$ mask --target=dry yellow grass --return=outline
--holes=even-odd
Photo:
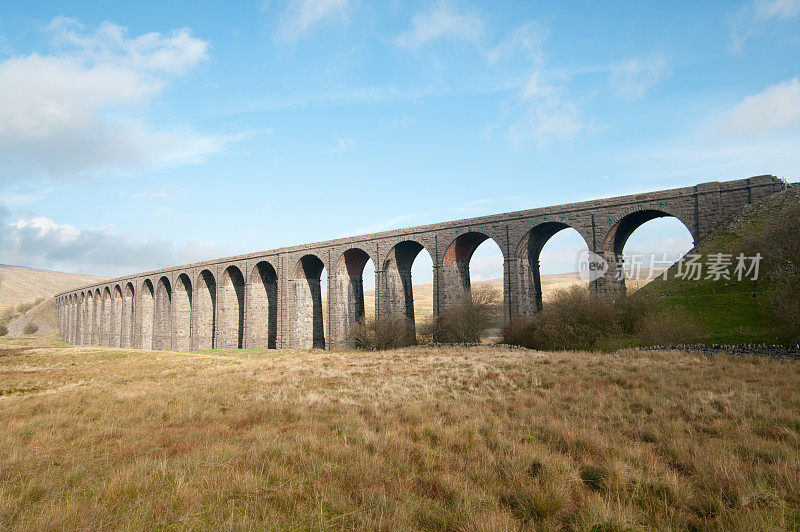
[[[678,353],[544,353],[488,348],[413,348],[377,353],[315,351],[178,353],[58,345],[54,340],[0,340],[0,529],[210,528],[215,529],[284,528],[455,529],[474,530],[532,528],[730,528],[751,530],[800,527],[800,362],[749,360]]]
[[[40,298],[51,297],[57,293],[103,280],[105,278],[91,275],[75,274],[14,266],[0,265],[0,311],[6,308],[18,305],[22,303],[29,303]]]

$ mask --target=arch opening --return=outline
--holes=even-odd
[[[155,304],[153,334],[153,349],[164,350],[172,348],[172,288],[169,280],[166,276],[162,276],[157,283]]]
[[[120,347],[122,342],[122,317],[123,307],[122,292],[119,285],[115,285],[113,292],[111,312],[110,345],[114,347]]]
[[[434,315],[434,306],[433,263],[430,253],[418,242],[410,240],[397,243],[390,251],[385,260],[381,277],[381,285],[378,315],[397,316],[405,316],[416,333],[432,323]]]
[[[112,308],[113,302],[111,296],[111,291],[109,287],[105,287],[104,292],[103,290],[100,318],[100,334],[99,343],[102,345],[111,345],[112,323]]]
[[[244,277],[237,266],[229,266],[223,273],[219,289],[218,340],[217,348],[226,348],[239,349],[243,348],[244,320]]]
[[[359,248],[351,248],[344,252],[339,258],[336,264],[332,285],[333,299],[331,322],[333,330],[333,338],[337,345],[333,346],[355,347],[356,345],[352,337],[352,329],[354,325],[365,320],[368,315],[366,308],[370,307],[370,314],[374,317],[374,264],[368,253]],[[371,293],[372,301],[368,301],[365,292],[365,273],[368,277],[371,271],[372,275],[370,284],[373,289]]]
[[[173,326],[174,348],[180,351],[189,351],[192,349],[191,342],[191,326],[192,294],[191,281],[186,273],[179,275],[172,295],[173,301]]]
[[[660,274],[694,247],[694,237],[682,220],[666,212],[655,210],[644,210],[632,213],[622,218],[610,232],[604,248],[610,247],[617,270],[624,272],[623,288],[636,290]]]
[[[278,280],[275,268],[267,261],[261,261],[254,266],[250,276],[248,294],[247,330],[248,334],[247,347],[259,349],[275,349],[277,345],[278,315]]]
[[[216,282],[212,273],[208,270],[203,270],[199,275],[196,282],[196,295],[194,319],[195,326],[194,329],[194,349],[198,350],[213,349],[215,346],[215,334],[214,327],[216,308]]]
[[[292,330],[293,345],[296,347],[325,349],[325,321],[323,303],[323,287],[328,284],[323,282],[323,275],[325,268],[323,261],[315,255],[308,254],[303,256],[296,265],[293,271],[293,277],[290,282],[290,296],[294,302],[291,320],[293,325]]]
[[[134,338],[133,334],[135,329],[134,324],[135,313],[134,312],[134,289],[133,284],[129,282],[125,286],[124,295],[122,303],[121,334],[121,347],[132,347],[134,344]]]
[[[91,312],[91,319],[92,323],[91,334],[91,345],[99,345],[102,334],[101,335],[102,307],[102,295],[99,288],[93,292],[93,300]]]
[[[155,297],[153,284],[148,278],[142,283],[141,294],[140,314],[141,322],[141,326],[140,345],[142,349],[153,349],[154,325]]]

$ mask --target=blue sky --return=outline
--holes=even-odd
[[[278,0],[262,2],[4,2],[0,9],[0,263],[111,275],[385,229],[767,173],[797,182],[800,163],[800,0],[761,0],[753,2],[371,2],[351,0]],[[687,231],[671,220],[660,220],[635,233],[625,251],[680,253],[690,245]],[[548,272],[573,270],[578,240],[565,232],[546,247],[543,269]],[[489,244],[473,266],[476,278],[499,277],[497,253]]]

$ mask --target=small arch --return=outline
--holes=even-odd
[[[174,323],[173,327],[175,343],[175,349],[182,351],[188,351],[192,349],[191,336],[192,294],[192,286],[190,278],[186,273],[182,273],[178,277],[175,288],[173,292],[173,315]]]
[[[325,349],[324,320],[322,294],[322,274],[325,269],[324,262],[314,254],[306,254],[298,261],[293,270],[293,277],[290,281],[290,296],[294,302],[291,319],[293,343],[294,347],[317,348]]]
[[[154,312],[155,308],[154,299],[154,288],[151,279],[146,279],[142,282],[140,301],[140,311],[141,329],[140,342],[141,348],[149,350],[153,348],[154,330]]]
[[[157,284],[155,296],[153,349],[162,350],[171,349],[172,345],[172,290],[170,280],[165,276],[161,276]]]
[[[247,326],[248,336],[247,347],[260,349],[264,348],[275,349],[277,345],[278,299],[278,280],[276,270],[269,261],[260,261],[254,266],[249,279],[247,313]]]
[[[196,280],[196,291],[194,321],[195,325],[194,330],[194,349],[200,350],[211,349],[215,348],[215,333],[214,328],[216,308],[216,282],[214,276],[208,269],[201,271]]]
[[[240,269],[235,266],[230,266],[223,272],[219,293],[218,340],[218,348],[230,348],[241,349],[243,345],[244,321],[244,279]]]
[[[135,293],[133,283],[129,282],[125,285],[122,306],[121,333],[121,347],[131,347],[134,345],[135,315],[134,297]]]

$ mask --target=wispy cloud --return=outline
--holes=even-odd
[[[609,86],[614,94],[618,97],[631,100],[641,98],[670,73],[665,58],[657,55],[657,57],[646,57],[634,58],[615,65],[611,72],[609,79]]]
[[[325,153],[330,154],[337,154],[342,153],[348,150],[355,145],[355,141],[343,137],[335,134],[334,139],[334,144],[330,147],[325,150]]]
[[[0,84],[3,88],[3,97],[0,101],[0,151],[6,171],[0,172],[0,181],[22,173],[33,175],[40,171],[53,178],[70,179],[97,170],[124,173],[136,169],[200,162],[209,154],[219,151],[226,141],[220,137],[202,135],[189,130],[153,130],[134,112],[164,90],[169,81],[187,72],[208,57],[208,43],[193,36],[187,28],[174,30],[168,35],[153,33],[130,37],[126,28],[105,21],[94,33],[87,33],[77,20],[58,17],[47,27],[56,51],[49,55],[33,54],[7,58],[0,63]]]
[[[795,77],[787,81],[768,87],[761,92],[747,97],[724,115],[717,124],[717,128],[722,136],[752,138],[772,133],[796,129],[800,129],[800,78]]]
[[[275,36],[277,40],[292,43],[307,35],[316,27],[323,24],[338,21],[347,21],[355,3],[348,0],[290,0],[286,5],[280,18],[279,25]]]
[[[441,0],[416,13],[411,22],[410,28],[396,37],[396,44],[401,47],[408,48],[416,48],[440,39],[476,41],[484,34],[484,22],[481,16],[476,13],[468,11],[462,8],[456,2]]]
[[[792,19],[800,14],[800,0],[756,0],[745,5],[733,18],[730,29],[730,50],[735,53],[742,53],[746,39],[762,32],[766,24],[772,21],[784,21]]]

